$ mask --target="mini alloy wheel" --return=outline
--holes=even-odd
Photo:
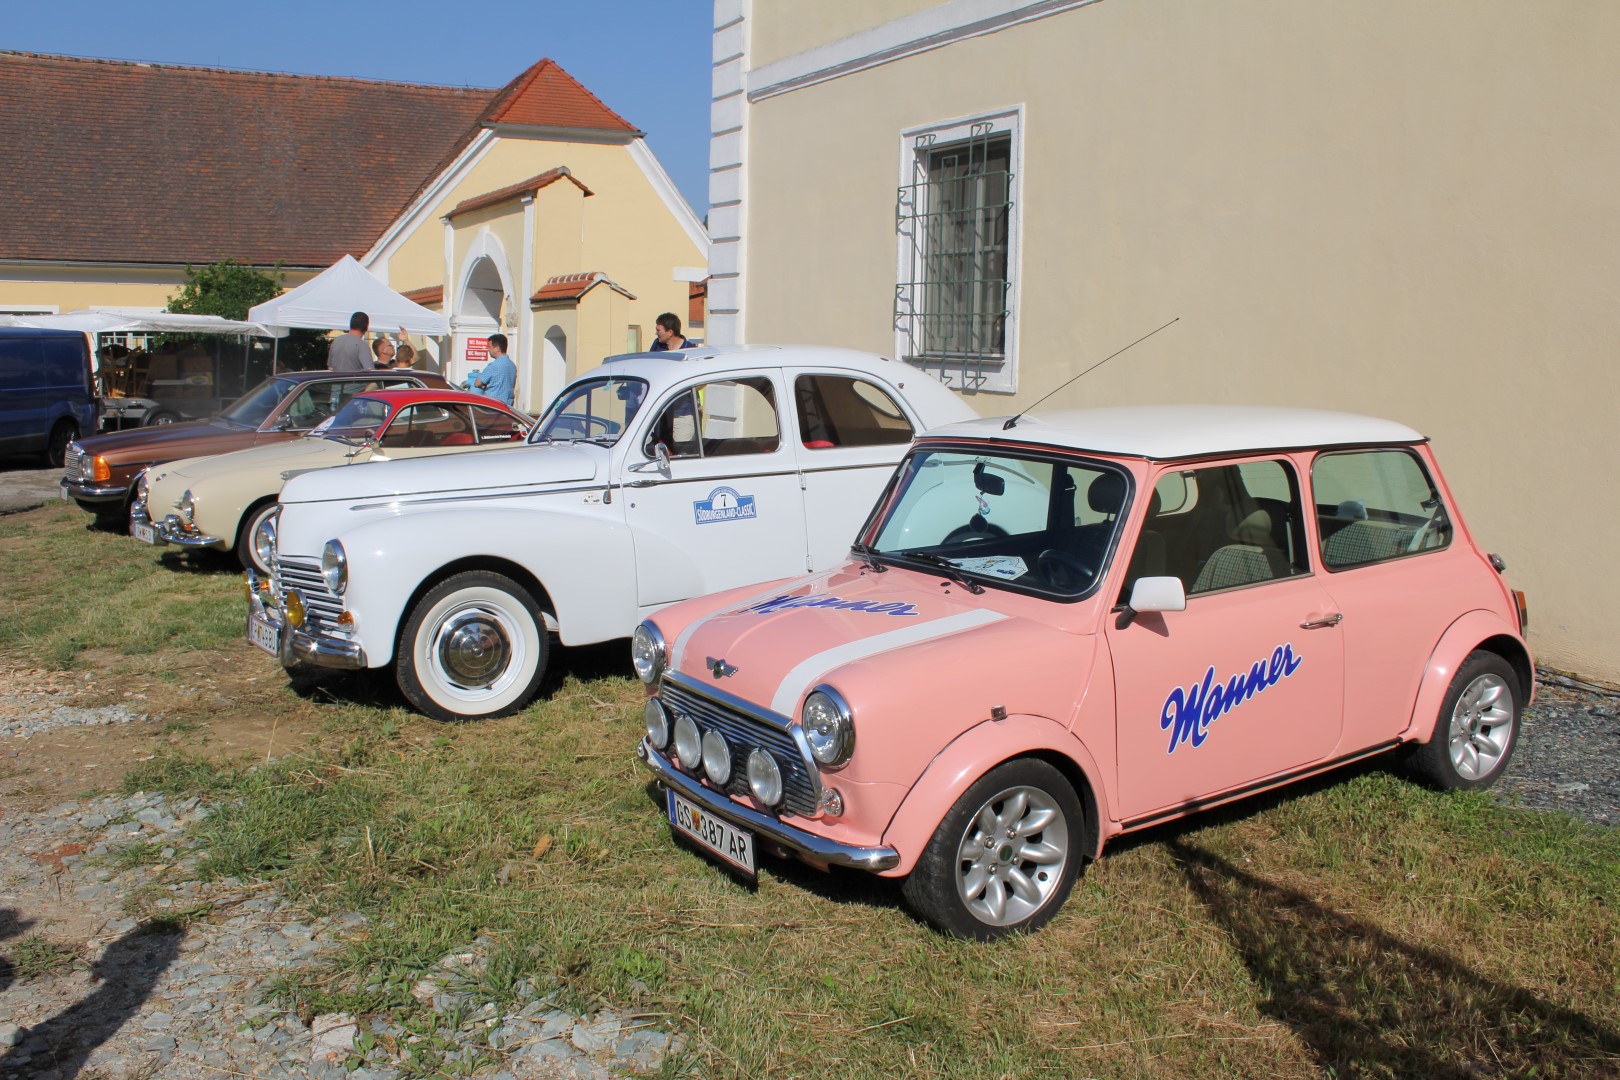
[[[1431,738],[1419,747],[1414,757],[1414,768],[1425,779],[1441,789],[1474,789],[1492,785],[1505,767],[1515,748],[1521,707],[1518,675],[1505,660],[1493,653],[1475,651],[1460,665],[1444,697]]]

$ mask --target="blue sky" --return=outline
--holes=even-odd
[[[75,0],[9,4],[0,49],[155,62],[483,87],[499,87],[541,57],[551,57],[625,118],[647,133],[648,144],[700,216],[706,211],[712,3],[708,0],[486,0],[476,3],[372,2],[289,0],[264,5],[216,0],[167,0],[156,4]]]

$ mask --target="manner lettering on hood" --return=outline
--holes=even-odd
[[[915,606],[907,602],[893,601],[850,600],[832,596],[799,596],[783,594],[741,609],[737,614],[770,614],[780,611],[803,608],[842,610],[905,617],[921,614]]]
[[[734,488],[722,486],[712,490],[707,498],[693,503],[695,522],[698,525],[758,518],[755,495],[740,495]]]
[[[1167,753],[1173,753],[1178,745],[1188,742],[1196,749],[1208,738],[1210,725],[1254,696],[1295,673],[1304,658],[1293,654],[1291,643],[1275,647],[1269,659],[1258,659],[1248,671],[1235,674],[1223,683],[1215,682],[1215,667],[1211,664],[1201,682],[1195,681],[1184,689],[1178,685],[1169,693],[1161,713],[1161,729],[1171,731]]]

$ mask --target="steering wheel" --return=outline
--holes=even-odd
[[[1036,560],[1039,571],[1054,588],[1070,592],[1078,592],[1089,586],[1096,575],[1096,571],[1071,553],[1055,548],[1049,548],[1040,552]]]
[[[967,523],[954,529],[943,538],[942,545],[951,545],[975,542],[995,538],[1004,538],[1009,535],[1003,527],[989,523],[982,514],[975,513]]]

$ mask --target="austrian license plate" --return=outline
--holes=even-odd
[[[752,834],[736,827],[689,802],[671,789],[668,793],[668,816],[673,828],[725,862],[752,877],[757,875],[754,843]]]
[[[248,619],[247,636],[250,643],[279,658],[280,652],[280,628],[257,614],[250,614]]]
[[[130,532],[133,538],[148,544],[155,544],[157,541],[154,527],[148,524],[131,523]]]

